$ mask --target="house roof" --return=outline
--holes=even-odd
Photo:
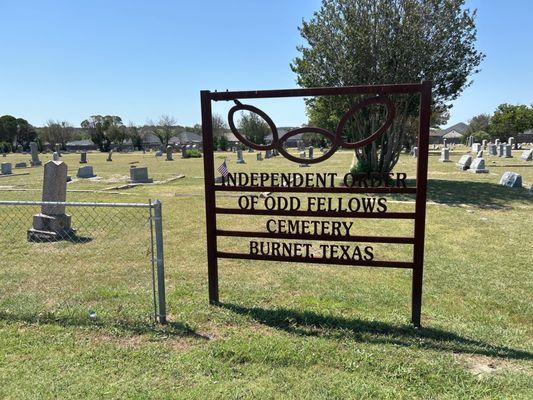
[[[92,140],[88,139],[83,139],[85,140],[80,140],[70,141],[66,143],[66,146],[94,146],[95,144]]]
[[[191,142],[195,142],[199,143],[202,142],[202,136],[198,134],[193,132],[185,131],[180,133],[177,136],[179,139],[181,143]]]
[[[430,136],[437,137],[444,137],[453,138],[462,137],[468,130],[469,126],[462,122],[461,122],[441,130],[430,129]]]

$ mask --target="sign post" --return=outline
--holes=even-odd
[[[387,85],[229,92],[201,91],[206,212],[209,300],[211,304],[219,303],[218,278],[218,258],[240,259],[412,269],[412,324],[418,328],[421,323],[421,314],[429,134],[431,95],[431,81],[417,84]],[[419,124],[416,186],[409,187],[406,173],[366,174],[348,173],[344,175],[330,172],[283,173],[271,172],[231,173],[221,179],[221,183],[215,183],[215,169],[211,101],[232,101],[236,104],[228,112],[228,123],[235,137],[244,145],[259,151],[275,151],[294,163],[318,164],[333,156],[339,148],[356,149],[371,145],[390,129],[397,114],[391,97],[395,95],[406,95],[419,97]],[[241,103],[244,99],[333,96],[365,96],[362,100],[351,106],[340,120],[335,132],[316,127],[297,128],[280,137],[274,123],[268,115],[254,106]],[[372,105],[380,105],[386,109],[386,117],[382,125],[368,137],[355,142],[346,142],[342,135],[345,126],[356,113]],[[414,224],[414,236],[365,236],[352,234],[355,222],[361,219],[411,220]],[[266,145],[253,143],[239,132],[234,122],[234,114],[238,111],[254,112],[264,119],[272,133],[272,142]],[[290,153],[285,145],[289,138],[307,132],[319,134],[330,140],[331,147],[319,157],[302,159]],[[217,215],[267,215],[266,231],[253,231],[218,229]],[[373,246],[353,245],[353,243],[377,243],[411,245],[413,249],[412,261],[402,261],[375,259]],[[388,212],[386,197],[333,197],[341,194],[356,195],[376,195],[403,194],[416,196],[414,212]],[[234,252],[220,251],[217,247],[217,237],[231,237],[250,238],[248,252]],[[217,207],[216,192],[239,192],[250,193],[239,197],[238,208]],[[257,194],[263,192],[293,194],[286,197],[267,196],[261,205]],[[308,194],[303,199],[299,194]],[[321,198],[320,194],[331,194]],[[312,244],[319,241],[318,247]]]

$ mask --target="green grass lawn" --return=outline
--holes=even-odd
[[[219,260],[221,306],[208,306],[202,159],[180,159],[178,154],[173,162],[138,152],[113,155],[113,163],[105,162],[106,154],[89,153],[88,158],[100,180],[76,180],[68,185],[68,201],[115,202],[145,202],[159,198],[163,202],[167,296],[169,324],[163,327],[151,324],[152,307],[149,253],[150,239],[145,210],[69,209],[75,227],[93,239],[86,243],[29,244],[24,237],[38,208],[0,208],[2,231],[0,242],[0,398],[167,398],[200,399],[237,398],[402,399],[524,399],[533,397],[533,270],[532,247],[533,197],[524,190],[498,186],[499,178],[506,170],[521,173],[525,184],[533,184],[533,164],[521,161],[517,151],[512,159],[486,157],[489,174],[476,175],[458,170],[453,163],[439,163],[437,152],[430,153],[422,330],[410,327],[411,271],[239,260]],[[347,172],[353,153],[344,150],[319,166],[301,169],[281,157],[257,162],[254,154],[245,153],[246,165],[235,165],[236,154],[216,153],[216,166],[227,156],[230,171]],[[12,169],[25,175],[0,178],[0,200],[41,200],[42,168]],[[182,174],[186,177],[166,184],[147,185],[124,190],[104,190],[125,183],[131,163],[145,164],[156,182]],[[412,222],[356,220],[357,234],[412,235]],[[222,216],[218,222],[221,228],[264,230],[265,217]],[[376,245],[376,259],[410,258],[410,246]],[[389,197],[389,211],[413,211],[413,196]],[[246,239],[220,238],[218,248],[229,251],[246,251]],[[416,160],[403,154],[395,170],[414,178]],[[70,175],[75,177],[80,155],[64,154]],[[236,207],[236,194],[220,195],[217,204]],[[0,162],[30,161],[28,155],[9,155]],[[450,156],[455,163],[465,151],[456,148]],[[50,154],[40,156],[46,162]]]

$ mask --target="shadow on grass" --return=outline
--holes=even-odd
[[[54,325],[64,327],[76,327],[93,328],[120,331],[125,333],[138,334],[152,334],[156,335],[161,334],[165,336],[180,337],[186,337],[204,340],[209,340],[209,338],[196,332],[185,323],[177,322],[168,322],[164,325],[162,325],[140,321],[131,321],[122,319],[118,319],[114,321],[94,319],[78,316],[63,316],[50,313],[35,315],[15,315],[10,313],[0,312],[0,320],[11,322],[21,322],[31,324]]]
[[[467,205],[483,208],[491,208],[495,209],[512,208],[511,202],[533,203],[533,197],[526,192],[523,188],[511,188],[488,182],[451,180],[431,179],[428,182],[427,200],[452,206]],[[415,200],[412,196],[395,195],[393,199],[402,200]],[[407,180],[408,187],[415,187],[415,181]]]
[[[479,354],[494,357],[514,359],[533,360],[533,353],[501,346],[497,346],[460,336],[452,332],[431,328],[416,329],[411,326],[398,326],[377,321],[366,321],[358,319],[348,319],[341,317],[321,315],[310,311],[299,311],[281,308],[275,309],[266,309],[258,307],[246,307],[228,303],[220,303],[219,305],[238,314],[245,315],[262,324],[294,334],[302,336],[315,336],[348,339],[375,344],[391,344],[399,346],[412,347],[457,353]]]

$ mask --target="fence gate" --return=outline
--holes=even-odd
[[[162,222],[162,207],[159,201],[144,203],[107,203],[16,201],[0,201],[0,315],[6,318],[29,320],[60,320],[66,322],[81,323],[88,320],[98,323],[113,321],[123,324],[144,324],[147,318],[154,318],[162,323],[166,322]],[[71,229],[58,240],[36,235],[31,226],[34,216],[39,216],[43,207],[63,207],[71,220]]]
[[[211,303],[219,303],[218,259],[222,258],[394,268],[412,269],[412,324],[420,326],[424,250],[431,81],[414,84],[251,91],[201,92],[207,234],[209,297]],[[265,151],[269,157],[279,155],[295,163],[314,166],[326,160],[342,148],[362,152],[370,146],[396,146],[394,132],[403,114],[397,111],[398,103],[405,107],[418,107],[418,148],[416,174],[416,184],[412,184],[405,173],[387,175],[355,173],[338,176],[321,168],[307,169],[294,168],[296,172],[278,173],[266,171],[230,173],[215,180],[214,151],[212,117],[212,101],[231,101],[235,103],[228,113],[228,123],[234,135],[244,146],[257,151]],[[305,127],[292,130],[281,136],[271,118],[259,108],[241,102],[247,100],[286,97],[301,97],[324,101],[337,97],[346,105],[335,130],[316,127]],[[235,112],[248,111],[258,114],[269,125],[272,136],[271,144],[254,143],[237,129],[234,119]],[[393,227],[402,220],[412,222],[411,233],[402,236],[355,234],[355,230],[338,228],[347,226],[337,221],[359,222],[366,219],[391,221],[386,226]],[[304,133],[322,135],[330,144],[318,157],[288,150],[288,140]],[[217,217],[222,215],[255,216],[271,216],[262,230],[230,230],[221,228],[217,223]],[[407,245],[413,249],[408,260],[385,259],[373,248],[382,244]],[[415,196],[415,206],[412,212],[393,212],[388,210],[387,201],[393,195]],[[241,252],[219,250],[217,240],[221,237],[248,238],[248,250]],[[346,125],[371,123],[374,128],[369,136],[349,139],[343,137]],[[232,207],[217,206],[216,194],[223,192],[245,192]],[[368,107],[382,107],[384,111],[382,125],[361,118]],[[261,192],[273,193],[263,201],[257,194]],[[343,202],[337,198],[344,195],[345,207],[331,206]],[[353,195],[372,195],[365,200]],[[367,206],[375,203],[379,204],[376,209]],[[309,226],[322,228],[308,230]]]

